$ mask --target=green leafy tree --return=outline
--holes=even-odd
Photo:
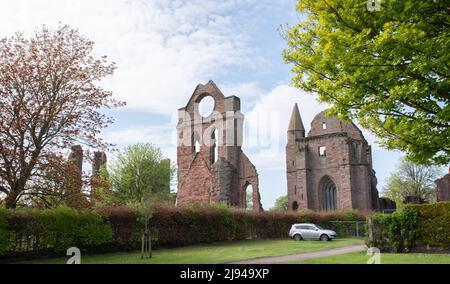
[[[272,210],[277,211],[287,211],[288,209],[288,199],[287,194],[276,199],[274,206],[272,209]]]
[[[344,119],[356,119],[364,127],[370,130],[379,138],[379,142],[389,149],[398,149],[406,152],[409,159],[420,164],[445,164],[450,162],[450,103],[449,65],[450,59],[449,8],[448,1],[443,0],[425,1],[401,0],[382,0],[379,9],[369,9],[366,0],[299,0],[295,9],[306,17],[303,21],[287,29],[282,33],[288,43],[283,55],[286,63],[293,64],[293,85],[319,95],[319,100],[333,105],[328,113]]]
[[[387,179],[387,183],[384,189],[384,195],[389,198],[395,201],[400,206],[406,196],[417,196],[428,202],[435,202],[435,186],[434,182],[441,174],[439,167],[418,165],[405,159],[402,159],[397,171],[393,172]]]
[[[169,160],[164,159],[160,150],[151,144],[137,144],[126,148],[124,152],[119,155],[117,160],[108,172],[111,187],[111,191],[106,189],[100,192],[100,199],[106,200],[109,203],[125,203],[138,211],[143,225],[142,235],[141,258],[152,258],[152,229],[150,225],[150,220],[156,207],[161,204],[166,203],[174,203],[174,199],[170,189],[170,182],[175,172],[175,168],[171,165]]]
[[[169,160],[164,159],[160,150],[151,144],[137,144],[132,146],[127,147],[124,152],[119,154],[117,159],[108,171],[110,180],[111,190],[104,190],[102,193],[102,199],[113,203],[132,204],[142,204],[137,206],[143,207],[142,203],[146,203],[150,199],[151,203],[174,202],[172,193],[170,191],[170,182],[175,172],[175,168],[171,165]]]

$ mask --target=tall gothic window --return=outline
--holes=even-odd
[[[322,200],[321,209],[324,211],[333,211],[337,210],[337,197],[336,186],[332,180],[328,176],[324,176],[326,177],[323,177],[320,183],[321,192]]]
[[[253,210],[253,186],[250,184],[248,184],[245,188],[244,195],[245,193],[244,199],[245,197],[245,202],[244,202],[246,211],[247,210]]]
[[[218,158],[218,137],[219,139],[218,130],[216,129],[212,132],[211,136],[211,140],[212,144],[211,149],[211,162],[212,164],[216,162]]]

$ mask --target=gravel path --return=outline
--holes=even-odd
[[[355,245],[351,246],[331,249],[312,252],[306,253],[296,254],[281,256],[267,257],[251,259],[234,262],[231,264],[276,264],[289,262],[315,258],[331,256],[349,253],[356,252],[364,251],[368,248],[364,245]]]

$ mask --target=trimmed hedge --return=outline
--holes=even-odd
[[[13,255],[57,254],[65,251],[70,247],[77,247],[82,250],[87,250],[98,247],[104,244],[112,238],[112,232],[110,224],[95,212],[84,210],[77,210],[66,208],[58,208],[49,210],[23,209],[7,210],[0,222],[5,222],[5,217],[8,224],[8,231],[13,235],[6,250]]]
[[[141,244],[141,235],[143,227],[142,220],[136,211],[127,207],[103,208],[97,212],[64,208],[45,210],[21,209],[0,211],[0,256],[32,256],[58,254],[65,252],[69,247],[76,246],[82,250],[90,252],[101,251],[118,251],[139,249]],[[295,223],[314,223],[330,229],[336,230],[340,236],[344,236],[348,231],[347,224],[334,223],[334,221],[363,221],[366,217],[353,211],[324,214],[309,212],[249,212],[241,210],[230,209],[221,205],[207,207],[191,207],[185,208],[161,207],[156,209],[150,221],[152,236],[152,246],[172,247],[193,244],[249,239],[286,238],[290,227]]]
[[[139,248],[141,244],[141,233],[144,225],[140,222],[138,213],[134,210],[125,206],[103,208],[97,212],[106,220],[108,220],[112,230],[112,237],[107,242],[103,248],[107,250],[133,250]]]
[[[235,210],[219,206],[211,207],[194,207],[178,209],[171,207],[163,207],[158,209],[152,217],[151,224],[154,234],[155,244],[162,246],[177,246],[191,244],[250,239],[286,238],[292,224],[305,222],[310,223],[315,223],[324,227],[336,230],[341,236],[346,235],[345,225],[341,227],[333,221],[364,221],[366,217],[353,211],[347,212],[341,212],[325,214],[321,213],[305,212],[280,212],[272,211],[262,212]]]
[[[450,202],[440,202],[435,204],[429,205],[415,205],[411,207],[418,212],[418,232],[420,237],[418,240],[419,243],[424,244],[428,244],[432,246],[441,246],[446,248],[450,248]]]
[[[394,252],[408,252],[416,247],[426,245],[446,248],[450,248],[450,202],[440,202],[440,203],[416,205],[408,205],[400,211],[390,214],[377,214],[372,216],[368,223],[369,234],[366,242],[368,246],[379,248],[381,251]]]

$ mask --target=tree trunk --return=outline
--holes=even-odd
[[[17,202],[17,198],[20,192],[12,190],[7,195],[4,201],[4,207],[7,209],[12,209],[16,208]]]

